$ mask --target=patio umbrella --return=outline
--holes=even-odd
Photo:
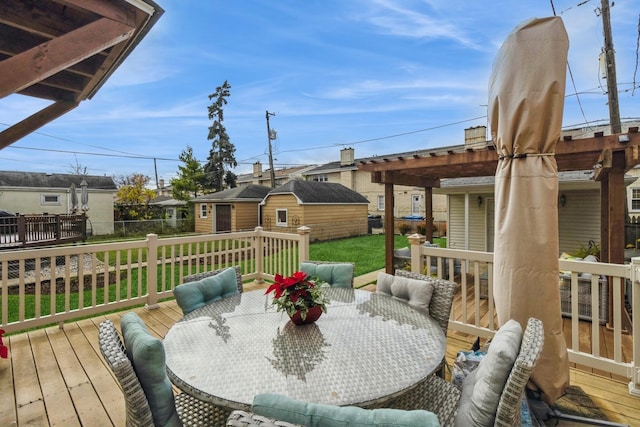
[[[543,320],[545,334],[543,351],[528,385],[541,391],[543,400],[551,404],[563,393],[569,382],[568,356],[562,328],[559,288],[559,251],[557,206],[558,184],[557,166],[554,154],[555,147],[560,138],[564,102],[568,39],[562,20],[556,16],[526,21],[514,29],[500,49],[494,64],[489,87],[489,117],[492,135],[499,158],[495,176],[495,212],[494,259],[495,279],[494,290],[496,310],[500,325],[513,318],[525,326],[530,316]]]
[[[88,203],[88,197],[89,199],[88,190],[88,184],[85,179],[83,179],[80,184],[81,188],[81,200],[82,210],[86,212],[87,211],[89,210]]]
[[[75,183],[72,183],[70,187],[71,198],[72,212],[76,212],[78,208],[78,197],[77,195]]]

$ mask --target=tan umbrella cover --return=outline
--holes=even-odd
[[[564,102],[568,39],[562,20],[556,17],[529,20],[516,27],[503,44],[494,63],[489,89],[489,118],[493,140],[500,158],[495,175],[495,224],[494,251],[495,303],[499,323],[503,324],[510,319],[515,319],[524,327],[531,316],[543,321],[545,334],[543,351],[531,378],[530,386],[540,390],[545,401],[551,404],[563,393],[569,383],[569,366],[565,340],[563,336],[559,289],[559,254],[557,209],[558,183],[557,165],[554,155],[555,147],[560,138]]]

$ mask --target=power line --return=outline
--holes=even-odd
[[[129,158],[148,160],[152,160],[154,159],[166,161],[179,161],[179,159],[162,158],[137,155],[114,154],[100,153],[96,153],[76,151],[63,150],[57,149],[50,149],[18,146],[10,145],[4,148],[12,148],[26,150],[41,151],[61,153],[70,154],[75,154],[95,156],[106,157]]]

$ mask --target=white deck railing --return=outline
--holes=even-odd
[[[297,234],[266,232],[259,227],[252,231],[159,239],[157,235],[151,233],[145,240],[0,252],[0,275],[2,282],[0,293],[0,327],[9,333],[49,324],[62,323],[67,320],[143,304],[153,307],[162,298],[171,297],[173,289],[182,282],[182,277],[193,273],[232,266],[240,266],[243,279],[260,281],[273,278],[275,273],[289,275],[296,270],[301,260],[308,259],[309,227],[300,227]],[[157,286],[146,286],[152,282]]]
[[[626,292],[632,313],[640,313],[640,258],[633,258],[631,264],[624,265],[559,259],[560,272],[565,272],[559,280],[559,286],[564,294],[562,308],[563,316],[571,319],[571,340],[567,344],[570,362],[626,377],[630,380],[629,388],[631,393],[640,395],[640,319],[638,315],[633,317],[631,329],[623,321]],[[493,253],[448,249],[423,246],[421,236],[413,236],[409,238],[411,245],[411,270],[424,275],[427,271],[432,275],[460,283],[461,301],[468,301],[452,309],[449,327],[453,330],[490,338],[498,327],[493,300]],[[601,325],[611,330],[612,342],[603,342],[605,335],[601,333]],[[613,350],[613,358],[607,357],[601,350],[605,344]],[[472,303],[468,298],[473,293]]]

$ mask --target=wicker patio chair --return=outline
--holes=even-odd
[[[526,385],[535,366],[543,346],[544,336],[543,324],[540,320],[531,318],[528,322],[522,338],[519,352],[499,399],[494,425],[501,427],[521,425],[521,405]],[[438,415],[441,426],[453,426],[457,415],[461,396],[461,391],[451,383],[436,376],[432,375],[411,392],[404,395],[389,403],[390,407],[402,409],[422,409],[434,412]]]
[[[200,280],[204,278],[213,276],[222,272],[228,268],[222,268],[205,272],[192,274],[190,275],[184,276],[182,282],[186,283]],[[238,265],[233,267],[227,267],[230,268],[234,268],[236,272],[236,282],[238,290],[241,294],[243,291],[243,285],[241,269]]]
[[[451,281],[440,279],[435,279],[421,274],[399,269],[394,272],[396,276],[404,277],[431,282],[434,284],[434,290],[429,305],[429,315],[438,322],[446,339],[453,298],[457,284]],[[444,378],[446,366],[446,359],[443,358],[441,366],[437,372],[440,377]]]
[[[354,275],[355,267],[353,263],[347,262],[317,261],[307,260],[300,263],[300,270],[308,274],[326,282],[332,287],[353,288],[354,284]],[[318,267],[334,267],[334,269],[323,269],[322,271],[318,271]]]
[[[123,393],[126,407],[126,427],[154,427],[153,416],[146,396],[131,362],[128,357],[121,339],[112,321],[108,319],[99,325],[99,344],[103,357],[116,378]],[[175,405],[178,416],[185,426],[202,426],[223,425],[231,410],[214,406],[185,394],[177,394],[175,398]]]
[[[175,288],[173,293],[177,303],[185,315],[197,308],[201,307],[215,300],[235,294],[242,293],[243,289],[242,279],[240,268],[236,266],[185,276],[182,283]],[[208,283],[204,280],[218,275],[222,280],[214,280]],[[229,270],[233,270],[236,276],[233,276]]]

